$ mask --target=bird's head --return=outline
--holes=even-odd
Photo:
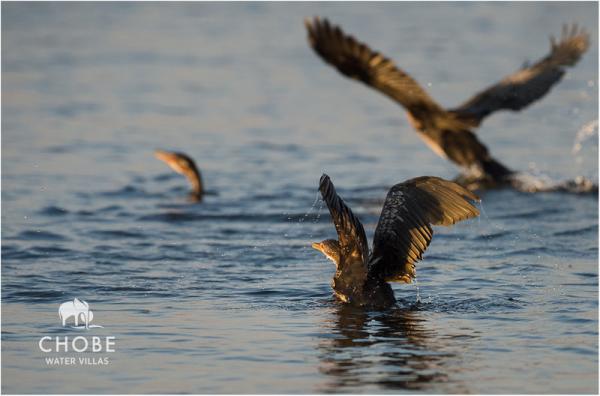
[[[320,242],[316,242],[312,243],[312,247],[317,250],[321,252],[329,259],[335,263],[337,269],[340,261],[340,246],[338,240],[328,239]]]
[[[203,187],[200,173],[194,161],[188,155],[178,152],[172,152],[160,150],[155,150],[155,157],[164,162],[176,172],[184,175],[191,183],[195,194],[200,198],[203,193]]]
[[[196,173],[197,169],[195,164],[193,160],[188,156],[182,153],[172,152],[160,150],[155,150],[155,157],[160,160],[164,162],[172,168],[176,172],[181,174],[186,175],[190,173]]]

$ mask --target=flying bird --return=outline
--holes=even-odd
[[[155,150],[155,157],[164,162],[176,172],[185,176],[191,184],[192,188],[191,196],[194,200],[198,201],[202,199],[204,192],[201,174],[192,158],[185,154],[180,152],[172,152],[160,150]]]
[[[550,53],[538,61],[515,72],[479,93],[456,108],[447,109],[438,104],[413,78],[395,65],[393,61],[342,31],[340,27],[330,24],[328,20],[316,17],[312,20],[306,20],[309,44],[320,57],[346,76],[358,80],[395,100],[407,110],[408,120],[419,135],[434,152],[461,167],[467,177],[461,180],[480,180],[491,186],[506,183],[514,172],[491,156],[487,148],[472,131],[489,115],[498,110],[521,110],[542,97],[559,81],[565,72],[565,67],[575,65],[589,45],[589,35],[576,25],[564,26],[560,40],[551,37]]]
[[[450,226],[460,221],[479,216],[479,211],[471,202],[480,200],[475,194],[456,183],[436,177],[427,176],[419,177],[394,185],[388,192],[373,239],[372,251],[370,252],[364,228],[360,221],[337,193],[329,175],[323,174],[320,180],[319,190],[323,199],[327,205],[338,235],[338,239],[329,239],[312,244],[313,248],[320,251],[335,264],[336,271],[331,284],[337,298],[346,303],[376,309],[384,309],[393,305],[396,301],[391,287],[388,282],[399,282],[410,283],[416,276],[415,266],[429,245],[433,236],[432,225]]]

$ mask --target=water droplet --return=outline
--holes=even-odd
[[[416,304],[420,304],[421,302],[420,293],[418,284],[416,276],[415,276],[414,280],[414,284],[416,289]]]

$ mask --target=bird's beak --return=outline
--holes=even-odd
[[[317,242],[313,242],[315,243],[311,243],[313,244],[311,245],[313,249],[320,251],[322,251],[321,247],[321,243]]]
[[[185,174],[185,169],[181,165],[176,154],[161,150],[155,150],[154,154],[156,158],[164,162],[176,172],[181,174]]]
[[[169,153],[165,151],[161,150],[155,150],[154,154],[156,158],[160,160],[168,163],[171,159],[172,161],[172,155]]]

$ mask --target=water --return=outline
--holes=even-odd
[[[453,178],[458,170],[432,153],[413,132],[400,109],[388,99],[342,77],[320,61],[306,45],[303,17],[325,15],[393,58],[445,105],[457,104],[527,61],[543,56],[548,48],[548,34],[559,34],[562,22],[579,22],[591,32],[592,47],[545,99],[523,112],[494,114],[477,133],[496,157],[515,169],[538,172],[558,181],[582,175],[598,181],[597,139],[575,140],[579,131],[598,120],[598,48],[597,5],[593,3],[262,4],[2,3],[2,391],[6,393],[231,393],[393,392],[598,393],[598,197],[560,193],[529,194],[508,190],[483,192],[482,217],[450,228],[439,228],[418,270],[418,286],[394,285],[399,307],[391,312],[364,312],[336,304],[329,285],[334,267],[309,245],[336,234],[315,191],[321,172],[326,171],[372,235],[386,191],[394,183],[423,174]],[[38,346],[41,336],[116,336],[116,352],[84,355],[110,357],[110,365],[48,367]],[[183,150],[196,159],[210,193],[202,204],[189,204],[187,182],[153,157],[154,148]],[[57,306],[76,297],[89,302],[97,329],[79,330],[61,326]],[[570,150],[579,140],[582,145],[574,157]]]

